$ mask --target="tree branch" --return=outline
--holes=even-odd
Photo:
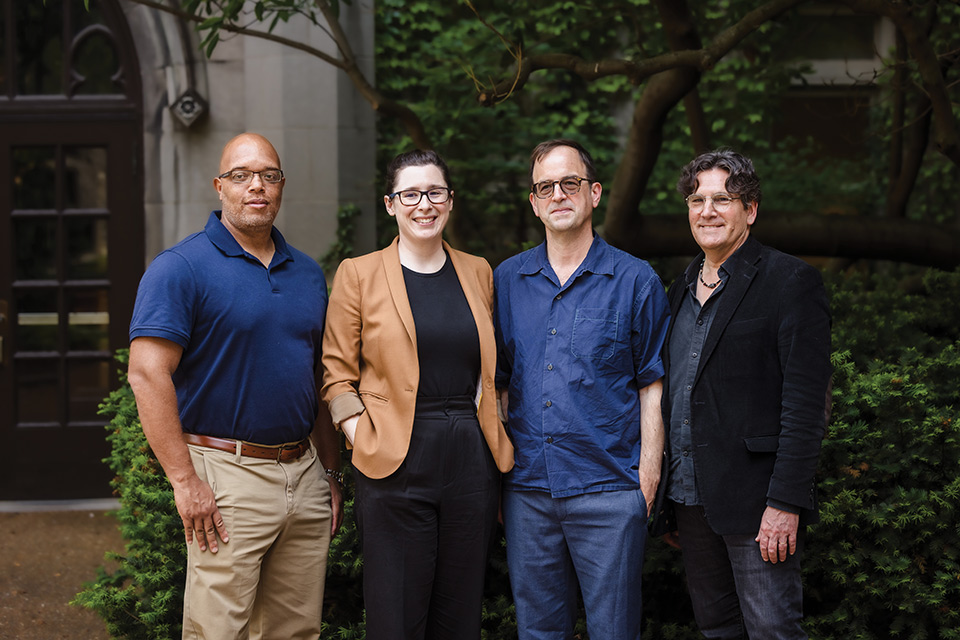
[[[338,68],[344,69],[344,62],[318,49],[314,48],[299,41],[277,35],[269,32],[249,28],[227,22],[222,22],[219,28],[224,31],[263,39],[302,51]],[[205,22],[206,17],[180,9],[158,0],[129,0],[130,2],[168,13],[186,21],[198,24]]]
[[[342,58],[336,58],[316,48],[295,40],[264,31],[241,26],[228,22],[221,22],[218,28],[224,31],[271,41],[311,55],[345,72],[356,89],[377,113],[396,118],[400,121],[416,146],[427,150],[433,146],[422,122],[415,112],[406,105],[385,96],[371,84],[357,64],[356,59],[348,38],[327,0],[312,0],[327,22],[326,33],[332,38]],[[201,24],[206,20],[204,16],[174,7],[158,0],[128,0],[134,3],[171,14],[185,21]]]
[[[930,100],[935,133],[935,141],[939,151],[955,164],[960,166],[960,136],[946,84],[937,56],[929,39],[925,37],[923,25],[912,13],[912,5],[898,1],[882,0],[834,0],[859,12],[889,17],[902,33],[916,65],[924,91]]]
[[[681,67],[689,67],[701,72],[712,68],[717,62],[765,23],[793,7],[810,0],[772,0],[742,17],[737,23],[717,35],[708,47],[674,51],[638,61],[622,59],[608,59],[592,62],[571,54],[553,53],[530,55],[523,57],[513,75],[508,79],[501,81],[488,90],[479,92],[477,99],[483,106],[492,106],[499,102],[512,91],[517,91],[523,87],[533,72],[548,69],[566,69],[589,81],[608,76],[618,75],[626,77],[635,84],[658,73]]]
[[[960,230],[922,222],[884,218],[865,218],[860,216],[820,215],[797,216],[766,210],[750,233],[766,244],[793,255],[892,260],[951,270],[960,265]],[[686,215],[653,215],[647,214],[632,228],[628,236],[615,236],[602,229],[602,233],[607,240],[629,253],[645,258],[696,255],[699,250],[692,238]]]

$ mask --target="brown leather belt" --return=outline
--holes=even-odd
[[[299,442],[276,445],[261,445],[235,440],[188,433],[183,433],[183,439],[188,443],[236,454],[237,445],[239,442],[241,455],[257,458],[275,460],[281,462],[285,462],[298,459],[311,448],[309,438],[303,440]]]

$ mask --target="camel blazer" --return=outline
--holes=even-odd
[[[344,419],[361,412],[353,446],[353,465],[366,476],[375,479],[384,478],[397,470],[407,453],[412,431],[419,380],[419,366],[414,319],[407,295],[399,257],[398,242],[396,238],[392,244],[383,250],[343,261],[335,276],[327,312],[322,351],[323,383],[321,394],[338,426]],[[493,289],[492,270],[486,260],[453,249],[444,242],[477,326],[481,357],[478,410],[479,423],[494,460],[503,473],[513,467],[513,447],[497,414],[494,382],[496,349],[492,317]]]

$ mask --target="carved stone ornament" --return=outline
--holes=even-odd
[[[205,100],[192,89],[186,89],[171,107],[173,113],[184,126],[189,127],[208,111],[208,106]]]

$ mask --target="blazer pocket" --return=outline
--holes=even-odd
[[[384,405],[389,403],[389,399],[379,394],[370,391],[360,390],[359,394],[364,403],[365,407],[370,400],[377,402]]]
[[[744,437],[744,443],[748,451],[755,453],[776,453],[779,445],[779,435],[767,435],[763,436]]]

